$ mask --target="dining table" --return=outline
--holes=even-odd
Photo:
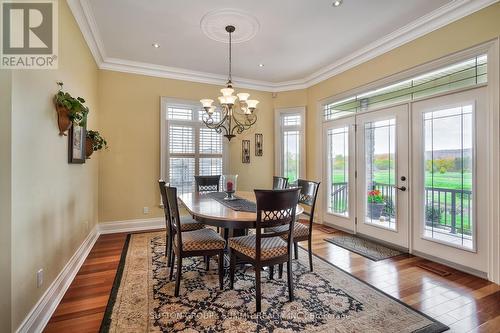
[[[256,211],[240,211],[229,207],[227,202],[222,204],[223,200],[216,200],[211,192],[194,192],[192,193],[185,193],[178,195],[178,198],[189,214],[193,216],[195,219],[208,225],[218,227],[223,229],[225,238],[229,237],[238,236],[244,234],[246,230],[255,228],[257,216]],[[256,203],[255,195],[253,191],[236,191],[235,195],[237,199],[250,201]],[[296,210],[296,217],[304,212],[303,207],[298,204]]]

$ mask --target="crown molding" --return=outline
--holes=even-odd
[[[302,79],[279,82],[261,81],[238,77],[234,77],[233,81],[237,82],[238,87],[263,91],[276,92],[307,88],[383,54],[486,7],[495,3],[500,0],[455,0],[447,4],[378,40],[319,70]],[[67,0],[68,4],[98,66],[102,69],[158,77],[218,85],[223,85],[227,82],[225,75],[190,70],[122,59],[107,57],[93,14],[91,6],[88,0]]]

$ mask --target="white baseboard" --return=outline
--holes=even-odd
[[[42,332],[84,262],[98,238],[102,234],[106,234],[160,229],[165,227],[165,220],[163,216],[156,218],[118,221],[100,223],[95,226],[58,275],[33,308],[18,328],[15,333],[21,333]]]
[[[97,224],[88,235],[80,246],[69,260],[56,278],[42,296],[15,332],[21,333],[36,332],[42,332],[73,280],[92,248],[99,236]]]
[[[106,234],[126,232],[130,232],[141,231],[165,228],[165,217],[156,217],[158,218],[142,219],[128,220],[107,222],[103,222],[98,224],[100,234]]]

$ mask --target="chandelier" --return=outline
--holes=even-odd
[[[254,112],[259,101],[257,100],[249,100],[250,93],[241,92],[233,96],[234,90],[232,84],[231,68],[232,60],[231,48],[232,46],[231,34],[235,31],[235,27],[230,25],[225,28],[229,35],[229,69],[228,80],[225,88],[221,89],[222,96],[218,97],[220,105],[220,118],[216,119],[214,113],[217,109],[212,99],[201,99],[200,101],[205,111],[202,119],[204,123],[208,128],[213,129],[220,134],[224,130],[224,135],[229,141],[237,135],[235,133],[240,134],[255,124],[257,117]]]

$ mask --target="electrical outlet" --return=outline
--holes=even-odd
[[[89,229],[89,224],[88,220],[84,220],[86,221],[83,221],[83,223],[85,231],[86,233]]]
[[[143,214],[149,214],[149,207],[143,207]]]
[[[43,269],[39,269],[36,274],[36,282],[37,288],[40,288],[43,284],[44,277],[44,273]]]

